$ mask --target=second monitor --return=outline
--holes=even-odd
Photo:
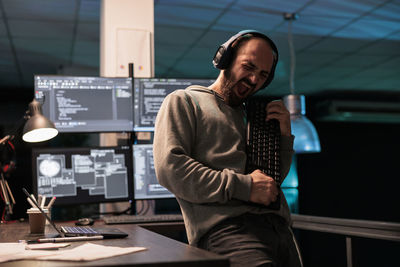
[[[134,198],[138,200],[143,199],[158,199],[175,198],[175,196],[164,187],[159,184],[155,173],[153,155],[153,144],[134,144],[133,147],[133,157],[134,179]]]
[[[136,78],[134,81],[134,131],[154,131],[154,124],[156,116],[165,97],[172,92],[179,89],[184,89],[191,85],[199,85],[207,87],[215,81],[211,79],[175,79],[153,78]]]

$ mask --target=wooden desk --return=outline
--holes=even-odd
[[[137,225],[141,226],[141,227],[151,231],[162,235],[173,239],[178,241],[187,243],[187,239],[185,227],[183,221],[181,222],[171,222],[149,223],[141,223]]]
[[[96,222],[95,226],[100,227],[108,227],[117,228],[129,234],[128,238],[120,239],[111,239],[95,241],[90,241],[94,243],[109,246],[118,246],[122,247],[137,246],[149,248],[145,251],[94,261],[84,262],[48,261],[35,261],[29,260],[0,263],[0,266],[14,267],[22,267],[27,266],[32,267],[41,266],[39,267],[80,266],[181,266],[205,266],[209,267],[214,266],[229,266],[229,260],[224,257],[174,240],[148,230],[140,226],[132,224],[118,225],[105,225],[101,222]],[[15,223],[0,225],[0,242],[16,242],[23,239],[33,239],[29,235],[29,227],[28,223],[15,222]],[[84,242],[71,242],[72,246],[68,248],[78,246]],[[47,226],[46,233],[53,233],[52,229]],[[72,225],[69,223],[55,223],[58,225]]]

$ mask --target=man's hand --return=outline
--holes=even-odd
[[[259,170],[255,170],[250,174],[252,178],[251,192],[250,197],[250,201],[255,203],[262,204],[268,206],[272,202],[276,201],[279,192],[276,184],[273,178],[268,176]]]
[[[279,121],[280,125],[281,135],[285,136],[289,136],[291,135],[291,131],[290,114],[286,107],[284,105],[282,100],[276,100],[268,103],[266,107],[267,116],[266,120],[275,119]]]

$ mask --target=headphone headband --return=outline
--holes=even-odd
[[[274,57],[274,61],[269,75],[267,79],[261,87],[260,89],[267,87],[272,81],[274,77],[275,70],[278,60],[278,50],[276,46],[272,40],[264,34],[258,31],[254,30],[244,30],[239,32],[231,37],[224,43],[219,47],[214,56],[213,60],[213,64],[215,68],[223,70],[228,68],[233,59],[234,50],[232,46],[235,41],[241,37],[249,34],[253,36],[262,38],[268,42],[275,54]]]

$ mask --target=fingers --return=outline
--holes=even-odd
[[[263,204],[267,206],[273,202],[276,202],[278,198],[279,194],[279,192],[278,191],[274,192],[270,191],[269,194],[267,192],[267,196],[268,196],[265,203]]]
[[[266,107],[266,114],[267,112],[266,120],[277,119],[280,123],[280,125],[281,135],[290,136],[291,134],[291,129],[290,114],[286,107],[284,105],[282,100],[276,100],[268,103]]]
[[[276,185],[270,188],[272,189],[268,190],[267,189],[267,193],[269,190],[269,194],[271,198],[271,201],[274,202],[276,201],[279,194],[279,192],[276,186]]]
[[[250,201],[268,206],[272,202],[276,201],[279,193],[279,190],[274,179],[266,175],[259,170],[257,170],[251,173],[252,179],[252,184],[250,196]]]
[[[258,203],[262,204],[266,206],[270,205],[272,202],[276,202],[278,198],[278,195],[280,194],[272,194],[271,192],[267,193],[269,192],[264,192],[263,196]]]
[[[266,109],[269,110],[278,112],[279,111],[283,109],[287,109],[286,108],[284,105],[282,100],[275,100],[271,101],[267,104]]]
[[[279,117],[283,116],[287,116],[290,115],[289,112],[284,105],[282,100],[276,100],[269,102],[266,107],[267,116],[267,120],[274,118],[279,119]]]
[[[279,194],[279,192],[275,194],[274,194],[272,198],[272,201],[270,202],[276,202],[278,198]]]

